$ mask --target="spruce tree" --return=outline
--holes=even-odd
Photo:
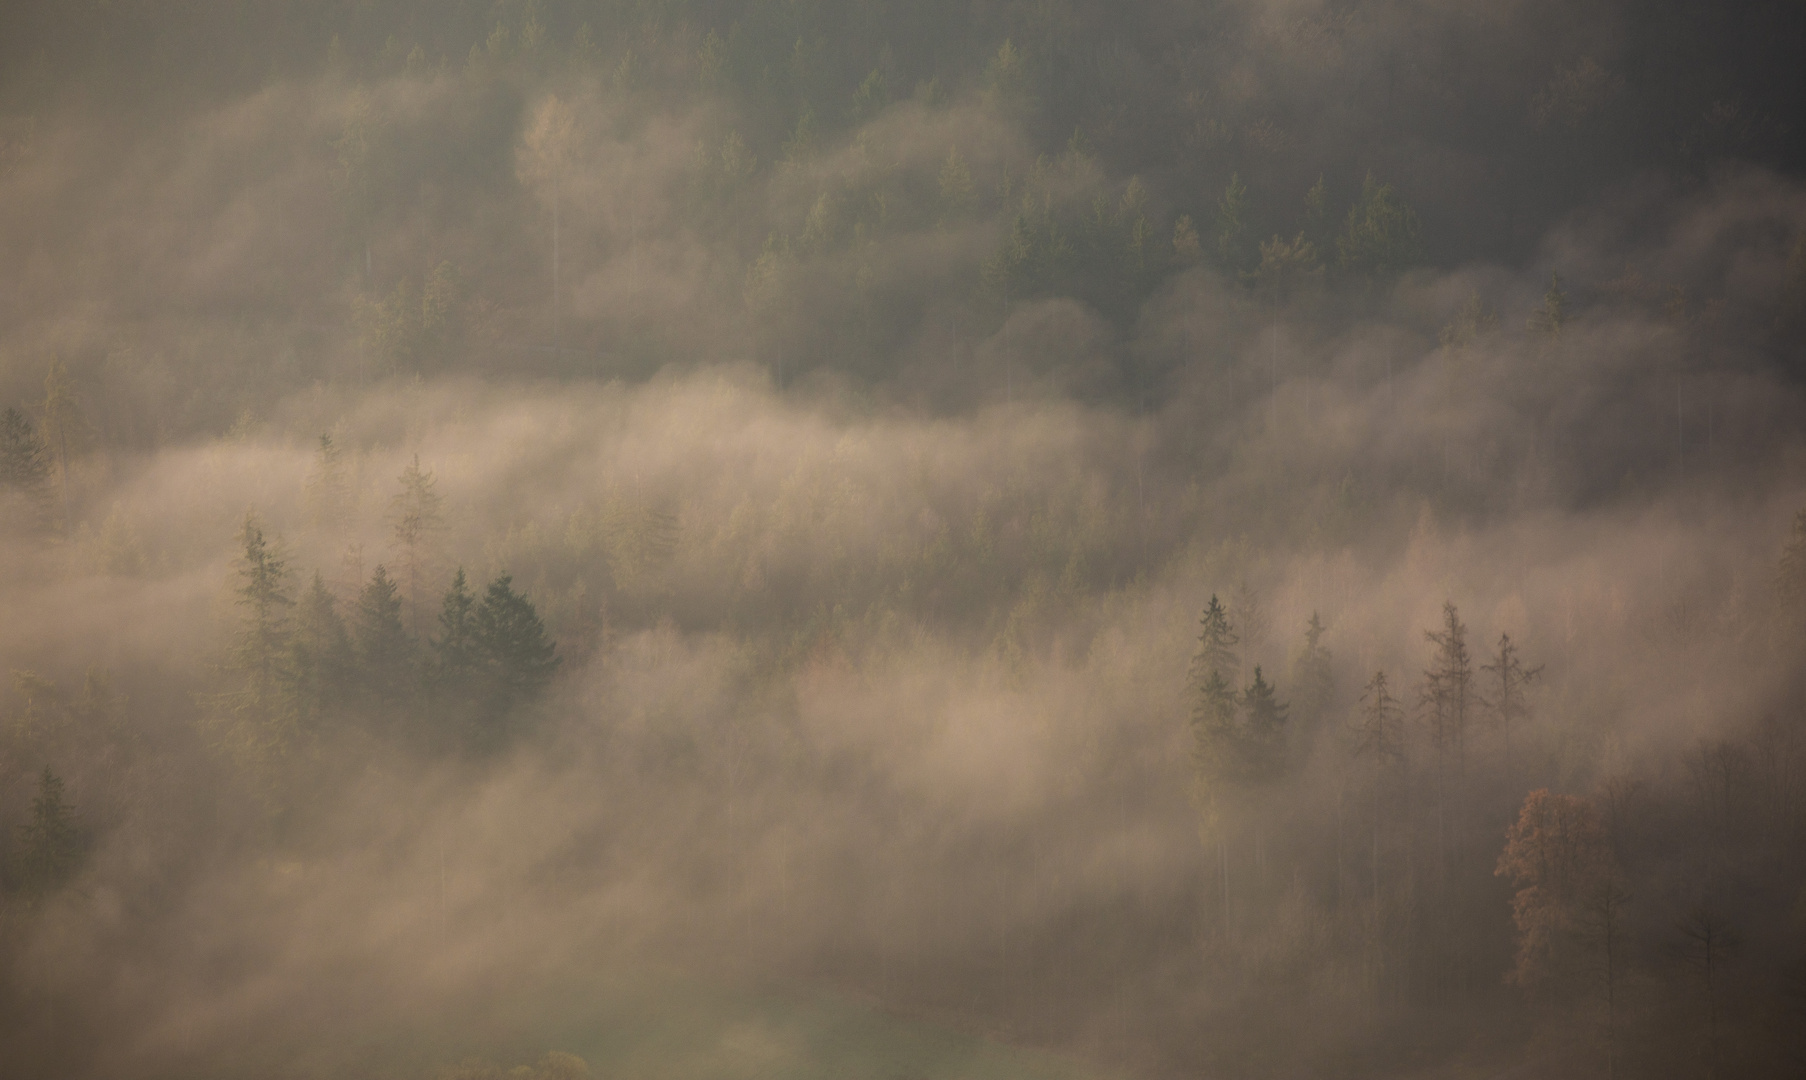
[[[37,795],[33,801],[30,821],[19,827],[20,843],[19,863],[21,883],[28,894],[36,896],[52,891],[73,874],[79,862],[81,838],[74,807],[64,802],[64,783],[47,765],[40,775]]]
[[[1200,632],[1193,660],[1191,673],[1194,684],[1199,685],[1213,672],[1220,673],[1228,680],[1238,671],[1240,661],[1235,650],[1240,641],[1230,622],[1228,614],[1217,595],[1213,593],[1200,619]]]
[[[1525,668],[1518,656],[1516,647],[1507,634],[1503,633],[1491,663],[1482,666],[1481,670],[1492,677],[1488,681],[1493,697],[1487,702],[1503,737],[1505,765],[1509,769],[1511,762],[1511,730],[1513,722],[1528,718],[1530,712],[1523,689],[1541,673],[1543,667]]]
[[[400,557],[402,576],[401,584],[405,598],[409,629],[417,635],[421,632],[423,591],[427,588],[438,558],[438,538],[446,529],[443,511],[443,499],[436,490],[436,481],[432,471],[421,469],[419,457],[416,453],[398,478],[402,489],[391,500],[389,516],[394,547]]]
[[[1246,762],[1244,770],[1249,779],[1258,783],[1270,783],[1279,779],[1285,771],[1287,706],[1278,701],[1274,687],[1265,680],[1261,668],[1256,665],[1254,679],[1241,696],[1244,721],[1242,737]]]
[[[238,685],[226,698],[238,722],[239,750],[257,758],[280,747],[284,734],[276,729],[280,702],[278,696],[291,633],[290,610],[295,604],[288,590],[289,571],[284,557],[267,541],[260,523],[253,514],[247,514],[239,534],[242,551],[237,570],[236,604],[244,610],[240,631],[231,653],[231,663]]]
[[[484,670],[486,717],[492,727],[491,738],[500,732],[494,730],[513,710],[532,701],[546,688],[561,662],[530,600],[511,589],[511,576],[504,574],[492,581],[471,616],[472,639]]]
[[[1433,666],[1423,672],[1419,703],[1430,729],[1432,744],[1441,754],[1453,749],[1459,766],[1464,767],[1466,731],[1476,699],[1473,689],[1473,665],[1465,643],[1466,629],[1453,602],[1445,602],[1443,610],[1443,628],[1439,631],[1424,631],[1426,640],[1435,647]]]
[[[1334,692],[1331,654],[1322,644],[1325,628],[1317,612],[1313,611],[1304,631],[1303,646],[1293,664],[1295,723],[1295,740],[1301,752],[1307,752],[1330,711]]]
[[[317,731],[351,696],[356,668],[352,643],[342,618],[337,612],[335,599],[324,583],[322,576],[316,571],[308,589],[297,602],[285,673],[291,708],[298,727],[302,732]]]
[[[8,406],[0,415],[0,500],[0,514],[8,531],[35,533],[48,529],[50,521],[49,457],[47,448],[28,418],[18,409]]]
[[[380,708],[391,708],[406,699],[414,688],[416,670],[414,645],[402,621],[402,605],[395,583],[380,564],[359,594],[354,625],[354,638],[361,683],[369,701]]]

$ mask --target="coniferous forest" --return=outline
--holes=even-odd
[[[0,1074],[37,1077],[367,1077],[400,1080],[1166,1080],[1256,1077],[1780,1077],[1806,1074],[1806,33],[1797,4],[1613,0],[1454,4],[1420,0],[290,0],[14,1],[0,25]]]

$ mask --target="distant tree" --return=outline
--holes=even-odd
[[[1202,259],[1202,252],[1199,235],[1190,215],[1180,215],[1175,223],[1172,241],[1174,263],[1181,267],[1195,265]]]
[[[1286,728],[1288,707],[1277,699],[1274,687],[1265,681],[1261,668],[1257,665],[1254,672],[1254,680],[1241,695],[1244,720],[1242,736],[1246,761],[1245,771],[1249,778],[1258,783],[1271,783],[1283,775],[1286,765]]]
[[[1439,335],[1439,340],[1445,355],[1458,355],[1498,327],[1498,316],[1482,298],[1477,290],[1472,290],[1450,323],[1443,327]]]
[[[1328,212],[1328,189],[1324,178],[1322,174],[1306,194],[1299,224],[1299,235],[1312,246],[1314,253],[1321,255],[1328,247],[1331,240]]]
[[[406,698],[413,689],[417,669],[414,644],[402,621],[402,604],[395,585],[383,566],[378,565],[358,596],[353,635],[357,660],[364,689],[371,701],[378,706],[391,709]]]
[[[1325,628],[1317,612],[1313,611],[1305,628],[1302,647],[1292,663],[1293,676],[1296,743],[1306,752],[1331,709],[1331,700],[1334,692],[1331,654],[1322,644]]]
[[[48,529],[50,522],[49,458],[48,449],[25,414],[13,407],[7,407],[0,415],[0,500],[0,513],[4,513],[6,526],[21,532],[36,533]]]
[[[18,856],[21,884],[27,895],[40,896],[52,891],[70,878],[78,866],[81,853],[81,836],[74,807],[64,801],[64,782],[46,765],[39,777],[38,791],[33,801],[30,821],[18,828],[21,849]]]
[[[1589,799],[1537,790],[1527,795],[1517,820],[1506,832],[1506,842],[1494,875],[1509,878],[1517,888],[1512,907],[1517,936],[1516,959],[1508,981],[1527,988],[1551,986],[1572,978],[1585,953],[1581,939],[1586,906],[1611,871],[1610,849],[1598,812]]]
[[[875,67],[865,78],[855,92],[849,112],[853,120],[860,122],[867,121],[875,117],[888,103],[888,95],[882,70]]]
[[[1192,665],[1192,678],[1195,685],[1201,685],[1210,673],[1217,672],[1230,679],[1238,670],[1240,661],[1236,649],[1241,640],[1231,625],[1228,613],[1217,596],[1213,593],[1200,619],[1200,631]]]
[[[236,604],[245,611],[230,660],[238,686],[226,696],[229,708],[236,720],[235,748],[240,754],[258,760],[285,747],[287,732],[281,730],[278,691],[283,678],[291,631],[290,610],[295,604],[288,590],[289,571],[285,559],[266,540],[256,516],[247,513],[239,537],[242,550],[237,569]]]
[[[1338,266],[1345,273],[1377,282],[1392,279],[1421,259],[1420,229],[1416,215],[1389,184],[1377,183],[1370,173],[1355,204],[1351,207],[1342,233],[1337,241]]]
[[[1443,628],[1439,631],[1424,631],[1425,639],[1435,647],[1431,667],[1424,671],[1419,693],[1419,706],[1429,726],[1433,745],[1440,754],[1452,749],[1456,756],[1458,767],[1464,768],[1466,731],[1477,698],[1473,690],[1473,664],[1465,643],[1466,628],[1452,602],[1445,602],[1443,609]]]
[[[1582,897],[1582,933],[1587,945],[1589,983],[1606,1010],[1606,1027],[1607,1079],[1614,1078],[1619,1057],[1618,1044],[1618,1022],[1620,999],[1628,943],[1627,906],[1632,898],[1620,882],[1618,874],[1609,867]]]
[[[1517,649],[1508,634],[1502,633],[1496,652],[1490,663],[1482,666],[1481,671],[1490,675],[1489,685],[1492,696],[1487,703],[1503,736],[1506,769],[1511,766],[1511,729],[1514,722],[1526,719],[1531,714],[1523,689],[1538,677],[1543,667],[1525,668],[1518,656]]]
[[[422,618],[422,599],[438,560],[438,538],[447,529],[443,512],[443,499],[436,490],[436,480],[432,472],[421,468],[419,456],[415,454],[398,478],[400,489],[391,501],[389,513],[394,548],[400,557],[403,587],[410,631],[418,635]]]
[[[1720,1002],[1725,966],[1741,949],[1742,939],[1726,917],[1710,904],[1701,903],[1692,908],[1674,926],[1670,952],[1699,977],[1706,1007],[1706,1026],[1708,1077],[1720,1077]]]
[[[1246,269],[1251,259],[1251,225],[1249,221],[1248,189],[1240,180],[1238,175],[1232,174],[1216,206],[1216,254],[1220,265],[1231,274]]]
[[[1006,39],[987,63],[984,73],[984,95],[988,104],[995,108],[1015,110],[1025,109],[1032,104],[1033,96],[1030,81],[1028,60],[1023,50],[1016,47],[1011,40]]]
[[[1375,911],[1379,909],[1381,884],[1380,867],[1381,834],[1384,824],[1383,804],[1386,775],[1406,760],[1402,709],[1391,693],[1386,672],[1382,669],[1376,671],[1365,686],[1353,731],[1353,752],[1356,759],[1366,758],[1372,770],[1372,794],[1373,800],[1371,860],[1371,880]]]
[[[1354,752],[1357,757],[1365,757],[1378,768],[1402,761],[1405,754],[1404,734],[1402,728],[1403,713],[1396,698],[1391,694],[1387,674],[1383,669],[1376,671],[1364,688],[1358,720],[1354,729]]]
[[[966,213],[973,205],[975,189],[970,167],[956,147],[950,147],[948,156],[943,163],[937,178],[944,216],[950,218]]]
[[[49,366],[45,381],[45,396],[41,405],[39,434],[56,460],[62,506],[62,526],[65,530],[71,528],[70,513],[69,466],[71,453],[79,449],[89,430],[88,426],[62,361],[54,359]]]
[[[546,687],[562,662],[531,602],[511,588],[511,577],[505,574],[492,581],[470,617],[471,637],[483,669],[487,718],[492,725],[500,723],[511,711],[534,700]]]
[[[321,433],[317,444],[314,467],[305,484],[305,499],[310,516],[316,526],[334,529],[342,528],[347,522],[352,508],[352,487],[342,448],[338,446],[330,433]]]
[[[469,590],[464,569],[460,566],[455,570],[451,585],[444,597],[438,621],[439,632],[431,641],[434,681],[451,688],[466,688],[481,660],[476,642],[474,615],[476,602]]]
[[[1544,295],[1542,305],[1529,316],[1526,329],[1542,336],[1548,342],[1559,337],[1568,319],[1567,300],[1560,275],[1552,270],[1549,286]]]
[[[289,640],[289,655],[282,669],[297,727],[302,734],[316,731],[348,700],[355,673],[355,658],[350,635],[336,609],[336,601],[317,571],[308,589],[296,604],[293,630]]]

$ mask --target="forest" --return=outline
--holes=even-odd
[[[1806,1073],[1806,76],[1797,4],[1658,0],[1141,0],[141,0],[11,3],[0,25],[0,1074],[40,1077],[368,1077],[389,1080],[1164,1080],[1257,1077],[1783,1077]]]

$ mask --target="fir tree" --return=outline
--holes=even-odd
[[[1237,175],[1232,174],[1216,207],[1216,252],[1219,263],[1226,271],[1235,272],[1244,269],[1250,260],[1248,190]]]
[[[18,828],[21,850],[18,857],[22,887],[30,895],[41,895],[51,891],[68,880],[78,866],[81,850],[81,838],[74,807],[64,801],[64,783],[47,765],[40,775],[37,795],[33,801],[30,821]]]
[[[1480,669],[1493,677],[1490,681],[1493,696],[1488,704],[1502,735],[1506,768],[1511,766],[1511,731],[1513,723],[1528,718],[1530,712],[1523,689],[1541,673],[1543,667],[1525,668],[1518,656],[1516,647],[1507,634],[1502,633],[1493,661]]]
[[[1432,743],[1440,755],[1452,749],[1461,765],[1465,760],[1465,740],[1470,714],[1477,701],[1473,692],[1473,665],[1465,643],[1466,627],[1461,623],[1455,605],[1445,601],[1443,628],[1439,631],[1424,631],[1426,640],[1435,647],[1432,668],[1425,669],[1418,702],[1430,729]]]
[[[1321,644],[1325,629],[1317,612],[1313,611],[1304,631],[1303,647],[1293,663],[1294,698],[1297,740],[1301,750],[1307,751],[1330,710],[1334,690],[1331,653]]]
[[[255,756],[281,747],[284,734],[276,729],[279,712],[278,690],[283,677],[291,630],[290,610],[295,604],[288,590],[289,571],[285,559],[266,540],[261,526],[254,515],[247,514],[240,532],[242,553],[238,563],[236,605],[245,610],[230,660],[238,678],[238,688],[227,696],[239,723],[239,750]]]
[[[402,605],[395,584],[380,564],[360,592],[356,612],[354,639],[361,681],[370,701],[381,707],[391,707],[405,699],[413,688],[416,668],[413,642],[402,622]]]
[[[546,688],[561,662],[530,600],[511,589],[511,576],[503,574],[490,583],[483,598],[470,617],[471,637],[484,671],[486,715],[492,726],[499,723],[513,710],[532,701]]]
[[[1395,277],[1421,259],[1420,229],[1416,215],[1389,184],[1378,183],[1370,174],[1365,180],[1360,197],[1350,209],[1343,232],[1337,242],[1338,265],[1345,273],[1379,282]]]
[[[422,470],[417,453],[398,477],[401,489],[391,500],[389,518],[392,528],[392,543],[401,560],[402,581],[409,627],[414,634],[420,634],[422,597],[438,559],[438,538],[446,529],[443,511],[443,499],[436,490],[436,480],[431,470]]]
[[[297,602],[285,674],[297,726],[304,732],[317,731],[335,710],[346,704],[355,671],[355,659],[350,636],[336,608],[336,602],[317,570],[308,589]]]
[[[1242,739],[1246,761],[1244,771],[1250,780],[1261,783],[1270,783],[1280,778],[1285,771],[1287,706],[1278,701],[1274,687],[1265,680],[1261,668],[1256,665],[1254,679],[1242,694],[1242,708],[1245,719]]]
[[[1201,685],[1211,673],[1222,674],[1226,680],[1239,670],[1239,658],[1235,650],[1240,641],[1230,622],[1228,614],[1217,595],[1213,593],[1200,619],[1200,633],[1192,664],[1191,676],[1195,685]]]
[[[8,407],[0,415],[0,497],[6,501],[0,505],[8,529],[35,534],[48,528],[50,521],[49,457],[47,448],[28,418],[16,408]]]

